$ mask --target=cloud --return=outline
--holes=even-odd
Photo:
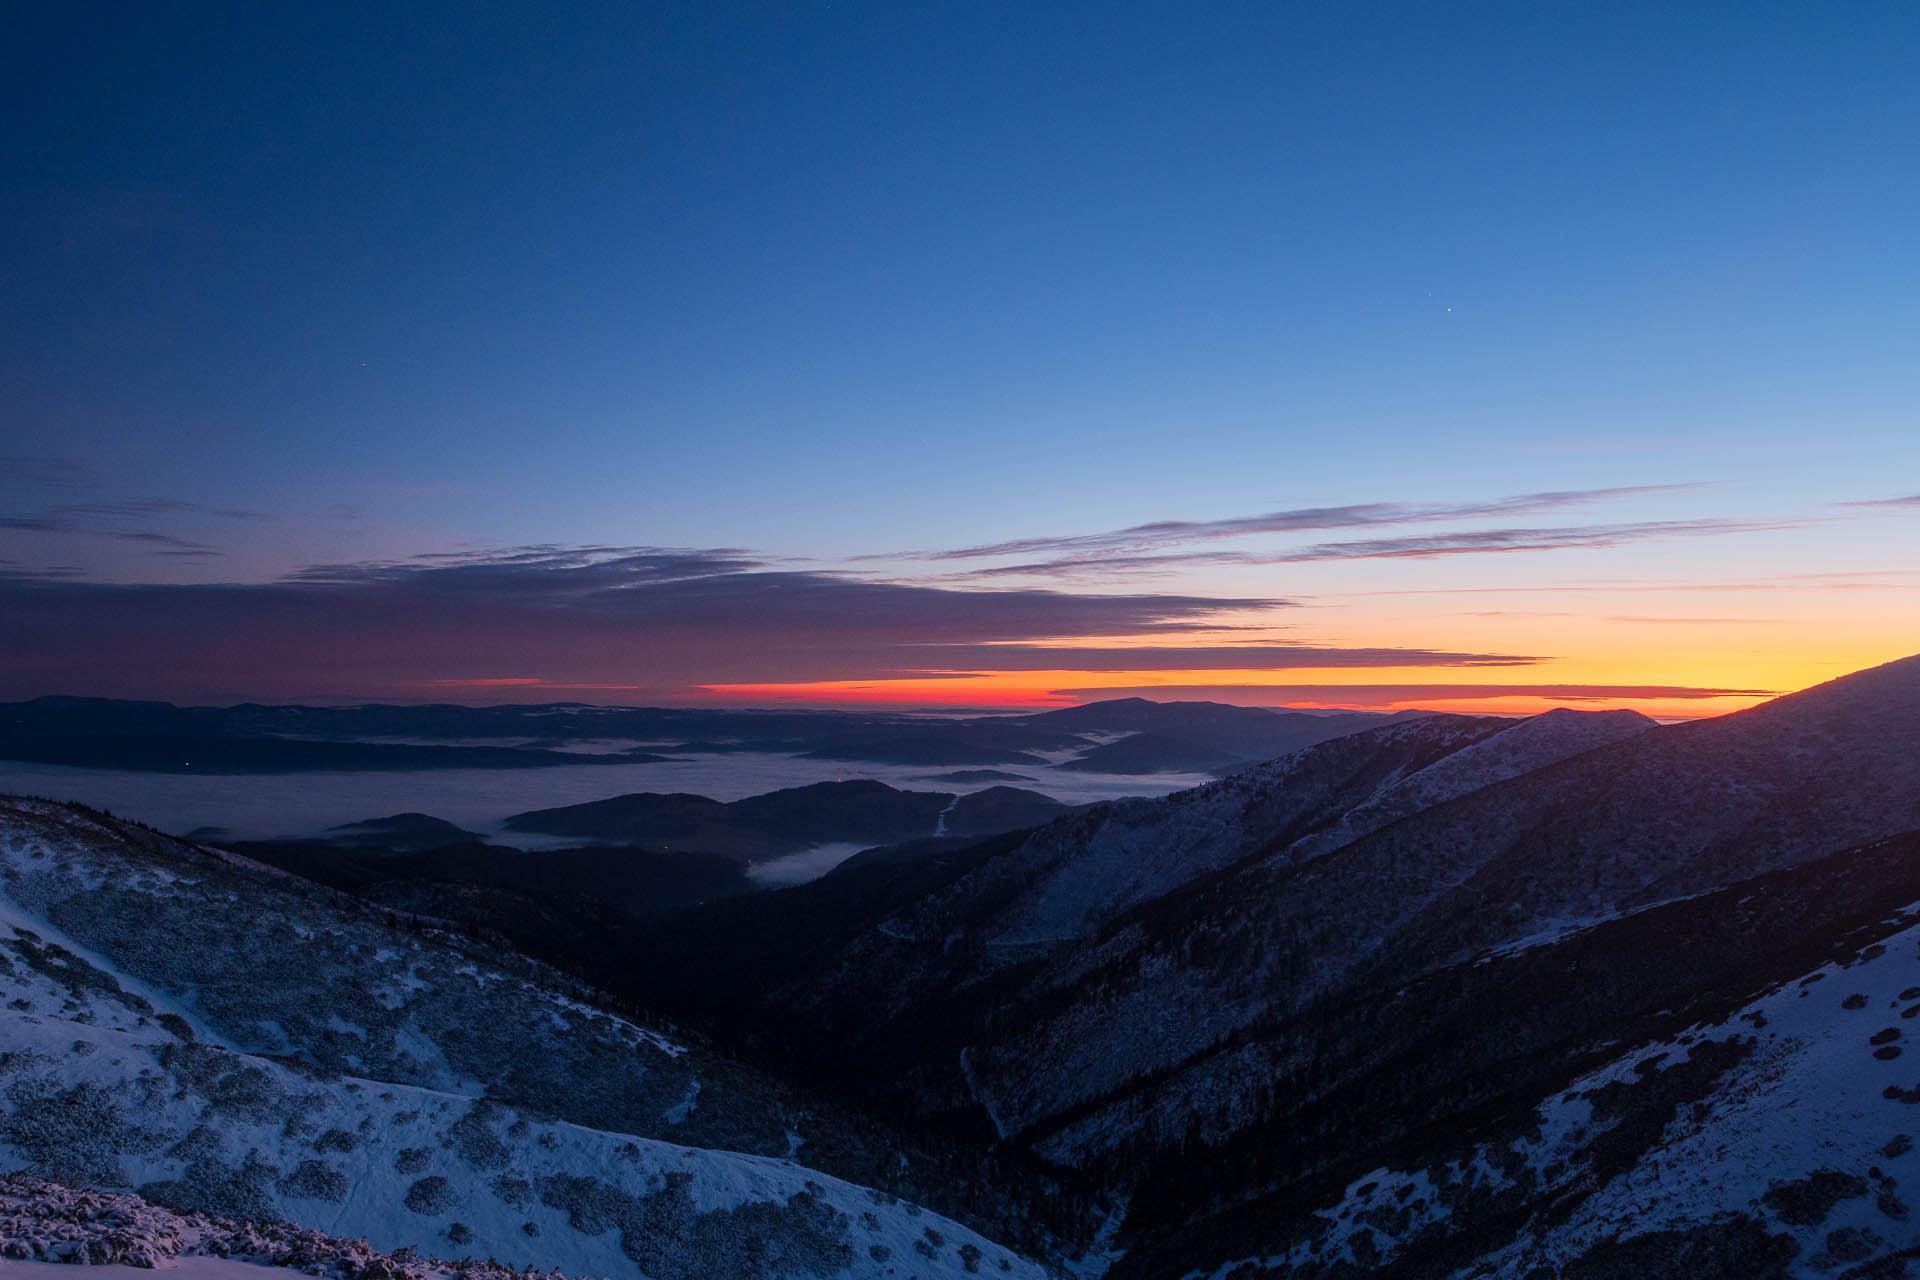
[[[220,553],[205,545],[173,536],[150,531],[118,531],[109,535],[118,540],[146,544],[166,549],[155,554],[179,554],[216,555]]]
[[[1875,508],[1920,509],[1920,494],[1885,499],[1856,501],[1837,504],[1844,507],[1859,508]]]
[[[1492,518],[1521,515],[1624,498],[1698,488],[1692,484],[1665,484],[1523,494],[1479,503],[1378,503],[1319,508],[1304,508],[1210,521],[1158,521],[1091,535],[1029,538],[919,554],[912,558],[951,560],[1044,554],[1106,552],[1126,553],[1198,541],[1263,534],[1307,532],[1329,529]]]
[[[1056,696],[1078,700],[1140,696],[1157,699],[1197,698],[1257,705],[1342,706],[1360,708],[1511,699],[1536,699],[1569,703],[1667,700],[1698,701],[1721,698],[1761,698],[1777,696],[1778,690],[1674,685],[1592,684],[1381,684],[1377,685],[1207,685],[1064,688],[1050,691]]]
[[[612,594],[647,585],[735,575],[762,568],[766,561],[747,552],[729,548],[702,550],[643,547],[568,547],[540,544],[499,550],[428,554],[401,561],[315,565],[291,575],[292,582],[338,587],[389,587],[423,595],[456,596],[475,594],[608,605],[624,598]]]
[[[922,678],[961,671],[1077,671],[1102,672],[1165,670],[1291,670],[1348,668],[1455,667],[1500,667],[1533,665],[1550,659],[1536,656],[1446,651],[1416,648],[1344,648],[1297,643],[1274,643],[1259,645],[1209,646],[1110,646],[1106,647],[992,644],[965,646],[904,646],[901,657],[922,665],[879,673],[889,678],[911,677]]]
[[[0,473],[18,484],[42,486],[63,489],[79,489],[97,487],[102,481],[100,474],[88,464],[69,458],[29,455],[0,455]]]
[[[64,514],[116,517],[147,518],[173,513],[197,510],[197,504],[178,499],[162,498],[145,498],[95,502],[64,504],[55,509]]]
[[[61,504],[52,509],[61,516],[77,515],[127,519],[148,519],[167,515],[193,513],[208,514],[228,519],[251,520],[274,520],[270,514],[247,509],[226,507],[208,507],[200,503],[175,498],[150,497]]]
[[[200,542],[144,530],[128,530],[125,525],[128,521],[143,522],[180,515],[203,514],[226,519],[269,520],[268,514],[237,508],[211,508],[179,498],[148,497],[61,503],[34,514],[0,515],[0,530],[107,538],[122,541],[142,542],[172,548],[170,555],[208,557],[224,554]],[[63,475],[80,464],[64,464],[51,470],[50,474]],[[93,484],[89,481],[74,481],[75,486]]]
[[[1287,607],[1285,600],[1157,594],[1067,593],[1048,590],[963,590],[864,580],[840,574],[761,568],[759,559],[736,549],[534,547],[399,562],[315,566],[286,581],[246,585],[127,585],[0,578],[0,694],[10,697],[57,691],[174,698],[415,695],[434,681],[515,678],[633,690],[635,698],[684,699],[704,684],[861,679],[944,664],[971,670],[1042,661],[1016,646],[1087,636],[1142,640],[1244,621]],[[1322,665],[1381,662],[1387,651],[1268,648],[1268,661]],[[1506,660],[1502,656],[1406,650],[1392,661],[1415,665]],[[1078,661],[1112,663],[1099,646],[1080,646]],[[139,531],[139,540],[167,551],[201,551],[153,541],[167,536]],[[1152,653],[1127,648],[1127,662],[1153,664]]]
[[[1067,577],[1127,575],[1212,565],[1262,566],[1361,559],[1423,559],[1459,555],[1607,547],[1656,538],[1723,535],[1797,527],[1794,523],[1704,519],[1548,528],[1495,529],[1322,543],[1285,551],[1262,553],[1226,551],[1129,556],[1106,555],[1078,556],[972,570],[966,577],[1041,576]]]
[[[1479,553],[1609,547],[1655,538],[1743,533],[1797,527],[1793,524],[1704,519],[1552,528],[1499,529],[1321,544],[1273,557],[1273,563],[1385,558],[1420,558]]]
[[[0,559],[0,583],[10,580],[23,581],[64,581],[82,577],[84,572],[79,566],[62,565],[42,566],[29,566],[13,560]]]
[[[1548,584],[1478,587],[1401,588],[1361,591],[1323,593],[1319,599],[1412,596],[1602,593],[1659,593],[1760,592],[1814,590],[1881,590],[1912,591],[1920,583],[1887,579],[1920,579],[1920,570],[1887,570],[1790,574],[1771,578],[1726,582],[1641,582],[1570,580]]]

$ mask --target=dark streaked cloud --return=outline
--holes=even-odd
[[[647,585],[741,574],[762,568],[767,561],[741,549],[688,549],[596,546],[576,548],[542,544],[500,550],[428,554],[403,561],[315,565],[291,575],[292,582],[331,587],[391,588],[423,595],[456,595],[480,593],[583,604],[625,599],[617,594]]]
[[[177,514],[206,514],[222,518],[254,521],[275,519],[270,514],[247,509],[228,507],[209,507],[199,503],[177,498],[148,497],[60,504],[52,509],[59,516],[80,516],[131,519],[148,519]]]
[[[1322,543],[1273,553],[1219,551],[1149,555],[1084,555],[972,570],[967,576],[1044,576],[1065,577],[1130,575],[1212,565],[1261,566],[1364,559],[1419,559],[1485,553],[1614,547],[1627,543],[1659,538],[1725,535],[1797,527],[1794,523],[1700,519],[1548,528],[1489,529]]]
[[[66,581],[82,577],[84,572],[80,567],[68,565],[30,566],[14,560],[0,558],[0,587],[8,580],[23,581]]]
[[[119,531],[109,535],[118,540],[139,543],[165,549],[159,553],[216,555],[221,553],[203,544],[165,534],[149,531]]]
[[[63,504],[55,509],[62,514],[131,518],[146,518],[198,509],[196,504],[184,500],[167,498],[145,498]]]
[[[1910,509],[1920,510],[1920,494],[1875,500],[1865,500],[1843,503],[1838,505],[1855,508]]]
[[[1494,518],[1530,514],[1616,499],[1697,488],[1691,484],[1665,484],[1523,494],[1480,503],[1377,503],[1277,511],[1260,515],[1208,521],[1157,521],[1097,534],[1021,539],[924,554],[923,559],[946,560],[1067,553],[1128,552],[1199,541],[1264,534],[1307,532],[1330,529]]]
[[[1249,705],[1283,706],[1296,704],[1347,706],[1361,708],[1416,704],[1483,701],[1511,698],[1534,698],[1571,703],[1629,700],[1664,700],[1699,701],[1727,697],[1773,697],[1781,690],[1662,685],[1604,684],[1515,684],[1241,685],[1148,685],[1121,687],[1062,688],[1050,691],[1057,696],[1081,700],[1133,696],[1161,699],[1193,699],[1227,701]]]
[[[1275,563],[1384,558],[1421,558],[1478,553],[1608,547],[1657,538],[1744,533],[1795,527],[1792,523],[1702,519],[1550,528],[1498,529],[1321,544],[1273,557]]]
[[[960,590],[863,580],[844,575],[763,568],[754,556],[728,549],[524,547],[410,562],[316,566],[290,580],[252,585],[122,585],[0,577],[0,695],[19,696],[55,691],[183,698],[322,696],[415,696],[434,681],[524,676],[557,683],[622,687],[645,699],[687,697],[701,685],[858,679],[943,665],[990,670],[996,647],[1088,636],[1148,638],[1238,622],[1287,606],[1284,600],[1154,594],[1074,594],[1045,590]],[[1301,651],[1288,660],[1319,665],[1381,660],[1379,651]],[[1408,652],[1401,657],[1411,664],[1501,661],[1503,655]],[[1015,647],[1002,656],[1010,664],[1040,659]],[[1128,659],[1151,665],[1152,655],[1128,651]],[[1086,662],[1099,658],[1099,646],[1084,646]]]
[[[1447,651],[1412,648],[1347,648],[1288,643],[1258,645],[1206,646],[1072,646],[992,644],[964,646],[906,646],[901,651],[902,661],[919,664],[877,673],[888,678],[926,678],[953,673],[1072,670],[1098,672],[1165,670],[1283,670],[1427,667],[1435,668],[1527,666],[1549,660],[1538,656]]]
[[[1547,584],[1459,587],[1418,587],[1323,593],[1318,597],[1327,599],[1408,596],[1564,594],[1575,593],[1702,593],[1819,590],[1872,590],[1913,591],[1920,583],[1888,579],[1920,579],[1920,570],[1887,569],[1871,571],[1792,574],[1746,581],[1718,582],[1635,582],[1571,580]]]
[[[18,484],[41,486],[63,489],[82,489],[95,487],[102,483],[101,475],[91,466],[76,459],[60,457],[31,455],[0,455],[0,476],[6,476]]]
[[[58,503],[33,513],[0,515],[0,531],[81,536],[144,544],[161,549],[152,553],[186,559],[209,559],[225,553],[202,542],[144,528],[128,528],[129,524],[143,524],[174,517],[200,515],[227,519],[257,521],[274,518],[264,513],[229,507],[211,508],[181,498],[147,497]],[[63,464],[47,472],[55,476],[87,473],[71,471],[80,464]],[[76,479],[70,487],[95,487],[91,479]]]

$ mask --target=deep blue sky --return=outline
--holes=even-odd
[[[1834,504],[1905,497],[1920,488],[1920,75],[1920,7],[1864,4],[1079,5],[26,5],[8,11],[0,213],[0,520],[0,570],[68,566],[109,581],[259,582],[308,565],[532,544],[737,548],[817,566],[859,555],[1343,504],[1471,502],[1524,493],[1686,483],[1706,487],[1591,514],[1596,520],[1822,521],[1790,545],[1762,543],[1682,571],[1879,569],[1911,521],[1832,519]],[[1292,596],[1341,584],[1211,578],[1194,571],[1154,589]],[[1577,567],[1587,577],[1645,574],[1630,557]]]

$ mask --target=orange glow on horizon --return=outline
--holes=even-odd
[[[1202,635],[1157,633],[1150,637],[1065,637],[1018,646],[1025,651],[1059,647],[1061,667],[1038,670],[997,668],[994,643],[971,645],[970,667],[835,675],[826,657],[821,679],[699,680],[601,662],[577,676],[487,676],[427,681],[424,686],[511,701],[582,699],[649,705],[1037,711],[1120,697],[1325,710],[1429,710],[1467,714],[1530,715],[1561,707],[1585,710],[1631,709],[1663,721],[1718,716],[1909,654],[1920,610],[1851,614],[1795,594],[1793,602],[1774,600],[1766,616],[1710,611],[1693,602],[1665,613],[1608,599],[1603,613],[1586,600],[1514,601],[1514,608],[1409,607],[1403,602],[1346,609],[1325,619],[1332,634],[1268,636],[1245,643],[1268,664],[1243,668],[1155,668],[1152,653],[1187,646],[1223,652]],[[1306,664],[1328,651],[1406,646],[1414,660],[1402,666],[1287,664],[1294,645]],[[1097,671],[1074,668],[1075,650],[1139,653],[1142,666]],[[1448,654],[1535,655],[1489,665],[1444,660]],[[910,664],[912,647],[896,651]]]
[[[1588,710],[1634,709],[1659,719],[1684,719],[1723,714],[1755,705],[1799,685],[1755,684],[1729,694],[1694,697],[1675,685],[1676,692],[1612,694],[1624,681],[1579,681],[1563,678],[1500,682],[1480,680],[1435,681],[1429,671],[1410,672],[1390,683],[1369,670],[1367,679],[1353,679],[1354,672],[1315,672],[1322,679],[1302,679],[1299,672],[1131,671],[1093,673],[1066,671],[983,673],[951,678],[702,685],[699,694],[730,705],[797,705],[830,707],[943,706],[1042,710],[1109,698],[1135,696],[1164,701],[1206,701],[1325,710],[1395,711],[1425,709],[1474,714],[1529,715],[1560,707]],[[1580,691],[1583,683],[1597,686],[1592,694]],[[1512,694],[1498,691],[1501,683],[1513,686]],[[1535,691],[1551,685],[1559,688],[1551,693]]]

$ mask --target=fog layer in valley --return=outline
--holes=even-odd
[[[874,779],[902,789],[968,793],[990,785],[929,780],[949,770],[881,764],[844,764],[776,754],[733,753],[691,756],[670,762],[531,769],[221,775],[161,774],[0,761],[0,792],[80,801],[176,834],[219,827],[226,838],[246,840],[313,835],[333,826],[400,812],[426,812],[507,844],[529,849],[581,842],[499,830],[504,818],[532,809],[578,804],[632,792],[687,792],[725,801],[822,781]],[[1160,795],[1209,780],[1200,774],[1113,775],[1030,767],[1014,770],[1032,780],[1008,784],[1039,791],[1071,805],[1132,795]]]

